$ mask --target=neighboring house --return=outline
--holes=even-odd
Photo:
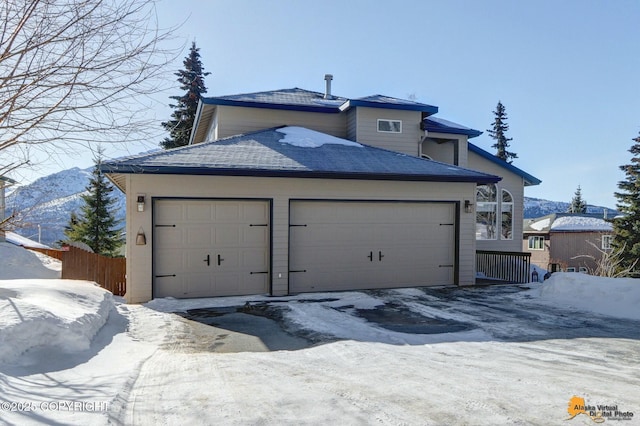
[[[5,188],[16,183],[15,181],[9,178],[0,175],[0,225],[3,223],[6,217],[6,211]],[[0,242],[5,241],[5,232],[2,226],[0,226]]]
[[[525,220],[523,239],[523,250],[532,253],[531,262],[541,268],[554,272],[558,271],[592,273],[597,267],[597,261],[602,258],[602,253],[611,249],[611,245],[613,229],[611,223],[598,215],[587,214],[557,213],[534,219]]]
[[[189,146],[102,164],[102,170],[127,196],[127,301],[143,302],[155,297],[196,297],[249,294],[283,295],[302,292],[435,285],[474,285],[476,276],[475,263],[476,249],[519,251],[522,231],[523,186],[539,184],[539,180],[467,142],[481,132],[431,116],[439,109],[430,105],[378,95],[353,100],[331,95],[329,78],[326,93],[292,89],[201,99]],[[476,205],[480,224],[476,224]]]

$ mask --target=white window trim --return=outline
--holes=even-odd
[[[397,134],[402,133],[402,120],[390,119],[378,119],[377,122],[377,131],[383,133],[392,133]],[[399,131],[394,131],[380,130],[380,123],[383,122],[392,122],[399,123]],[[394,126],[390,126],[391,129]]]
[[[545,236],[529,236],[528,239],[528,249],[531,250],[540,251],[544,251]],[[540,248],[536,248],[535,240],[536,241],[540,241]],[[532,241],[534,242],[532,245]]]
[[[508,241],[513,240],[514,228],[515,224],[514,223],[514,200],[513,196],[509,190],[502,188],[500,192],[500,239]],[[504,222],[503,221],[503,215],[505,212],[504,206],[510,206],[511,222],[510,237],[506,238],[503,233]],[[513,201],[507,202],[503,202],[506,193]]]
[[[601,249],[604,250],[609,250],[613,249],[611,244],[613,239],[613,236],[609,234],[605,234],[607,235],[602,235],[601,244]]]
[[[588,268],[584,267],[579,267],[578,272],[582,273],[587,274],[589,273]]]
[[[577,272],[575,267],[567,267],[565,271],[566,272],[573,272],[573,273]]]

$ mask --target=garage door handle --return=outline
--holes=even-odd
[[[380,250],[379,252],[379,261],[382,261],[382,259],[384,256]]]
[[[220,257],[222,256],[218,254],[217,257],[217,265],[220,266],[222,261],[224,261],[224,259]]]
[[[369,256],[367,256],[372,263],[373,260],[373,252],[370,252]]]
[[[207,255],[206,259],[202,260],[207,263],[207,266],[210,266],[210,255]]]

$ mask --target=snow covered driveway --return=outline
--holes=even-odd
[[[566,406],[573,396],[583,397],[590,404],[617,405],[619,409],[636,413],[635,424],[640,414],[638,354],[640,350],[640,323],[634,320],[617,319],[555,305],[541,304],[534,295],[516,286],[463,289],[414,289],[320,294],[283,298],[246,297],[180,301],[168,299],[157,300],[146,305],[160,311],[190,311],[202,315],[204,308],[213,307],[213,320],[225,331],[224,315],[238,315],[232,307],[275,319],[283,329],[316,345],[293,351],[218,353],[219,345],[189,346],[186,352],[182,345],[165,346],[145,362],[129,396],[124,423],[141,425],[195,423],[218,424],[487,424],[559,424],[569,417]],[[425,326],[437,334],[419,334],[396,313],[403,310],[426,318]],[[165,338],[166,342],[186,340],[173,329]],[[440,333],[450,327],[458,331]],[[392,315],[384,317],[385,307]]]
[[[567,403],[573,399],[585,406],[607,405],[630,415],[624,424],[640,424],[640,370],[637,362],[640,351],[640,287],[636,281],[609,281],[564,273],[531,290],[514,286],[471,288],[414,289],[314,294],[286,297],[247,297],[181,300],[158,299],[144,305],[127,305],[91,284],[61,280],[0,281],[0,345],[11,350],[0,351],[0,424],[129,425],[227,424],[378,424],[414,425],[590,424],[597,413]],[[17,334],[18,318],[33,324]],[[214,323],[215,327],[192,322],[187,316]],[[81,336],[90,346],[71,344]],[[612,411],[605,421],[623,418]],[[579,415],[570,421],[569,408]],[[112,306],[106,319],[106,305]]]

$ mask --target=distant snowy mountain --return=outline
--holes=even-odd
[[[79,212],[82,202],[81,195],[86,193],[86,188],[90,180],[92,168],[83,169],[73,168],[38,179],[29,185],[19,186],[7,196],[7,212],[17,211],[23,221],[23,225],[14,231],[18,234],[38,241],[38,224],[41,228],[41,243],[48,245],[54,245],[58,241],[64,238],[64,228],[68,224],[71,212]],[[568,202],[559,202],[525,197],[524,218],[534,218],[553,213],[566,212],[569,206]],[[116,217],[124,223],[125,211],[125,197],[117,188],[112,193],[117,200],[116,208],[117,212]],[[603,213],[605,207],[593,206],[588,206],[588,213]],[[612,209],[607,209],[609,218],[618,213]]]
[[[539,217],[554,213],[562,213],[567,212],[570,205],[570,202],[560,202],[534,198],[525,197],[524,204],[524,218],[527,219]],[[587,205],[587,213],[600,214],[604,215],[605,208],[607,211],[607,215],[610,219],[619,213],[615,209],[599,206]]]
[[[92,167],[86,169],[72,168],[39,179],[28,185],[19,186],[7,196],[7,213],[17,212],[22,224],[15,232],[20,235],[38,241],[38,224],[40,227],[42,244],[51,245],[64,238],[64,227],[68,225],[71,212],[79,212],[82,202],[81,195],[85,194],[91,175]],[[116,218],[124,221],[125,211],[125,196],[116,188],[111,194],[117,199],[116,208]]]

